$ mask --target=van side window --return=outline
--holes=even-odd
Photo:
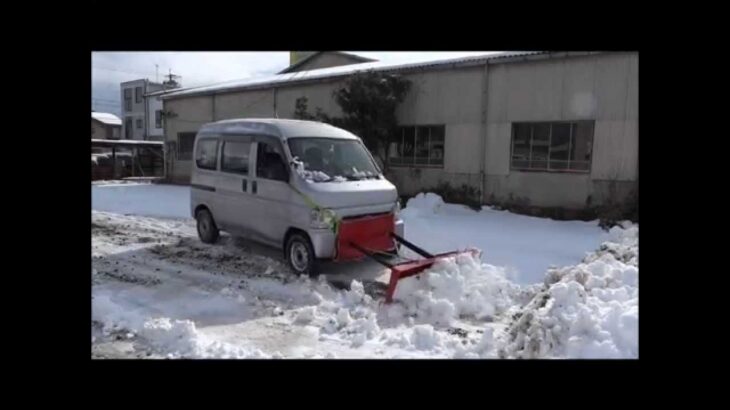
[[[280,149],[276,146],[270,143],[263,142],[259,142],[257,150],[256,171],[257,177],[288,182],[289,177],[288,168],[285,162],[284,157]]]
[[[247,142],[239,142],[225,141],[223,147],[222,152],[221,171],[244,174],[248,174],[249,170],[249,165],[250,147],[251,143]]]
[[[216,170],[218,141],[215,139],[201,139],[198,143],[195,158],[197,167],[201,169]]]

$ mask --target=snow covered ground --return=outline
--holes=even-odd
[[[96,183],[92,187],[92,357],[367,358],[566,358],[638,358],[638,225],[602,232],[595,222],[563,222],[522,216],[486,208],[479,212],[442,202],[436,195],[422,195],[411,200],[402,212],[406,223],[406,237],[434,252],[475,246],[483,250],[481,261],[468,256],[445,260],[418,277],[400,281],[394,305],[380,304],[388,273],[374,263],[327,265],[319,278],[294,277],[278,251],[224,235],[216,246],[200,243],[188,211],[189,189],[185,187],[145,184]]]

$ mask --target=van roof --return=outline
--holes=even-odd
[[[347,131],[325,123],[310,121],[286,119],[268,118],[255,118],[253,119],[234,119],[224,120],[206,124],[201,127],[200,132],[231,133],[249,133],[270,135],[279,137],[283,139],[302,137],[317,137],[347,139],[354,139],[359,140],[360,138],[353,134]]]

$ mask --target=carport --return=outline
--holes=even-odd
[[[112,140],[91,139],[92,155],[92,180],[125,178],[130,177],[164,177],[164,143],[160,141]]]

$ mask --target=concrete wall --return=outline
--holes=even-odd
[[[624,200],[634,186],[638,170],[638,53],[612,53],[533,62],[489,65],[488,79],[485,200],[507,203],[518,197],[532,206],[578,208],[603,203],[609,196],[618,201]],[[595,120],[591,170],[586,173],[559,173],[510,170],[511,131],[513,122],[580,120]]]
[[[156,125],[156,110],[163,110],[163,105],[161,100],[154,96],[152,97],[146,97],[147,101],[147,114],[146,118],[147,126],[147,139],[152,140],[164,140],[164,118],[162,123],[159,128]]]
[[[363,62],[337,53],[325,52],[314,57],[302,65],[298,67],[293,71],[304,71],[330,67],[340,66],[352,64],[359,64]]]

